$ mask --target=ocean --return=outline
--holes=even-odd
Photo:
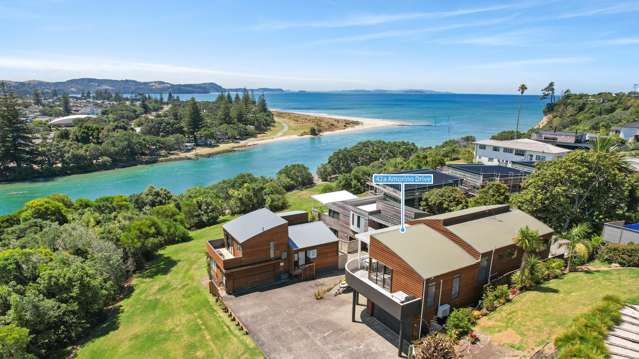
[[[397,120],[407,125],[325,135],[315,138],[303,138],[267,143],[230,153],[222,154],[207,158],[169,162],[41,180],[0,185],[0,214],[10,213],[20,208],[28,200],[54,193],[65,193],[74,198],[94,198],[105,195],[137,193],[149,186],[164,187],[176,193],[181,192],[192,186],[207,185],[246,172],[258,175],[273,175],[286,164],[303,163],[313,170],[337,149],[352,145],[360,141],[372,139],[409,141],[421,146],[434,146],[447,139],[470,135],[482,139],[502,130],[514,129],[518,107],[522,106],[520,129],[525,130],[535,125],[542,117],[545,103],[536,96],[457,94],[382,93],[373,92],[283,92],[265,94],[269,107],[288,111],[307,112],[356,117]],[[200,94],[188,95],[180,94],[181,99],[193,97],[199,100],[211,100],[216,94]]]

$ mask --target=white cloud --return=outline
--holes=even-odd
[[[588,63],[594,61],[590,58],[578,57],[555,57],[553,58],[542,58],[518,60],[502,61],[469,65],[464,67],[479,69],[497,69],[502,68],[523,67],[539,65],[558,65],[571,64]]]
[[[527,4],[505,4],[479,8],[471,8],[432,12],[417,12],[377,15],[378,14],[369,14],[356,16],[340,19],[333,19],[302,21],[280,21],[260,24],[254,27],[255,30],[282,30],[296,28],[337,28],[356,27],[380,25],[390,23],[428,18],[443,18],[469,15],[506,10],[528,6]]]
[[[413,35],[437,32],[441,32],[465,28],[485,26],[492,25],[504,22],[513,18],[515,16],[510,16],[508,17],[500,18],[483,21],[469,22],[423,28],[409,29],[391,30],[367,33],[363,34],[324,39],[313,42],[312,44],[340,43],[357,42],[380,39],[401,37],[405,37]]]
[[[562,14],[561,14],[556,18],[562,19],[566,19],[573,18],[594,16],[603,15],[610,15],[627,13],[639,11],[639,2],[629,2],[625,3],[619,3],[619,4],[602,7],[587,9],[579,10]]]
[[[597,41],[594,42],[594,44],[599,45],[616,45],[620,46],[627,45],[639,45],[639,37],[622,37],[620,38],[614,38]]]
[[[0,56],[0,69],[10,70],[11,73],[21,72],[43,76],[37,79],[54,80],[53,76],[65,78],[74,77],[102,77],[118,79],[125,78],[134,78],[140,80],[164,80],[176,82],[204,82],[213,81],[218,82],[227,81],[221,85],[229,87],[242,86],[271,86],[273,82],[295,87],[301,84],[318,84],[363,85],[361,81],[351,80],[344,78],[300,77],[275,74],[261,74],[246,72],[221,70],[177,65],[113,60],[71,56],[47,56],[22,57]],[[26,80],[25,77],[21,79],[16,78],[12,80]]]

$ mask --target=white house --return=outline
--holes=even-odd
[[[495,165],[499,164],[509,166],[514,161],[528,161],[533,162],[551,160],[566,155],[570,150],[542,142],[529,139],[501,140],[483,140],[475,142],[475,161],[491,165]]]
[[[621,126],[622,127],[612,128],[610,135],[617,135],[624,140],[633,142],[639,140],[639,121],[635,121]]]

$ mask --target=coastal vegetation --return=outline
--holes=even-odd
[[[611,128],[635,121],[639,118],[639,94],[635,92],[623,93],[611,93],[607,92],[596,94],[575,94],[566,91],[557,102],[551,103],[544,109],[544,114],[550,117],[550,121],[544,126],[545,129],[600,132],[607,134]]]
[[[167,103],[161,98],[140,95],[125,99],[120,98],[106,107],[98,117],[77,119],[71,128],[55,127],[44,121],[28,122],[21,112],[26,102],[43,101],[38,93],[30,99],[18,98],[3,85],[0,89],[0,181],[8,181],[82,173],[157,161],[173,152],[184,150],[187,142],[210,145],[253,137],[268,130],[275,123],[263,96],[256,100],[247,90],[241,95],[222,94],[213,102],[180,101],[173,98]],[[50,99],[41,111],[53,115],[67,115],[71,112],[68,95],[64,95],[58,98]]]
[[[334,118],[309,114],[305,114],[277,111],[272,111],[273,115],[279,120],[287,124],[288,130],[284,135],[311,135],[315,136],[324,133],[338,131],[357,126],[363,124],[359,121],[341,118]]]
[[[240,214],[264,207],[274,210],[282,210],[288,207],[287,193],[278,182],[282,182],[291,188],[308,187],[310,171],[303,165],[290,165],[283,169],[277,179],[243,174],[207,187],[192,188],[178,196],[165,189],[150,187],[143,192],[128,196],[119,195],[98,198],[94,200],[82,199],[72,200],[65,195],[54,195],[30,201],[20,211],[0,218],[0,324],[14,326],[20,338],[0,338],[26,344],[20,348],[19,355],[49,356],[81,339],[87,331],[108,319],[109,311],[105,309],[127,294],[127,281],[135,272],[149,273],[158,259],[158,251],[170,244],[192,241],[192,234],[188,231],[217,224],[231,215]],[[2,342],[0,348],[6,348],[8,343]]]

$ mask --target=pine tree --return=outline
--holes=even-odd
[[[35,89],[33,92],[33,101],[34,105],[38,106],[42,106],[43,103],[42,100],[41,94],[39,90]]]
[[[71,109],[69,97],[66,93],[65,95],[62,96],[62,108],[63,112],[65,115],[69,115],[71,113]]]
[[[173,95],[171,91],[169,91],[168,94],[167,98],[167,102],[169,103],[173,102],[174,98],[173,99]]]
[[[0,84],[0,169],[2,169],[2,178],[10,171],[32,165],[32,157],[33,143],[29,126],[26,119],[21,118],[18,106],[18,102],[14,94],[9,92],[4,84]]]
[[[264,113],[268,112],[268,110],[266,102],[264,95],[261,95],[259,98],[257,105],[257,112],[260,113]]]
[[[190,99],[187,105],[187,113],[184,119],[183,125],[186,133],[192,137],[195,144],[197,144],[197,132],[201,129],[203,121],[201,113],[198,105],[194,97]]]

